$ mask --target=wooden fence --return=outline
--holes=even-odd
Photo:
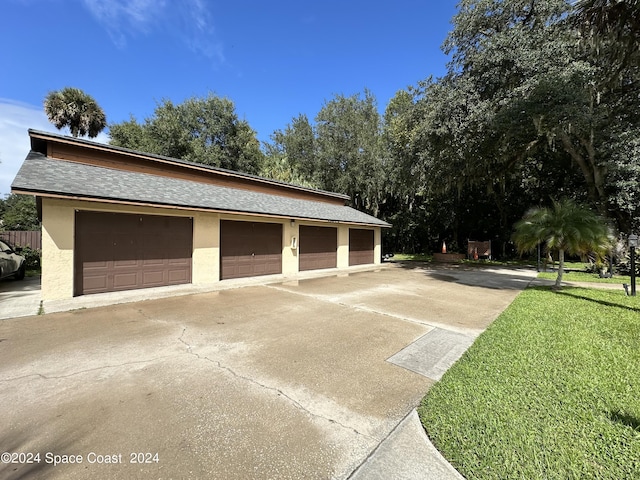
[[[0,239],[15,247],[28,247],[36,250],[40,250],[42,245],[41,238],[41,230],[36,231],[0,231]]]
[[[467,254],[469,259],[476,259],[480,258],[491,259],[492,254],[491,249],[491,241],[476,241],[468,240],[468,250]]]

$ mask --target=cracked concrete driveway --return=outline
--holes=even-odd
[[[440,339],[450,333],[471,341],[503,310],[532,277],[524,272],[504,270],[436,270],[392,266],[375,271],[264,285],[0,321],[0,402],[1,408],[0,451],[28,454],[0,464],[1,478],[170,478],[249,479],[348,478],[417,404],[438,375],[417,367],[422,362],[439,362],[451,352],[431,353],[428,338]]]

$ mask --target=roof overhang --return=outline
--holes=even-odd
[[[262,217],[348,224],[378,227],[391,227],[388,223],[347,206],[299,198],[295,198],[192,181],[184,179],[158,176],[148,173],[128,171],[50,158],[40,153],[31,151],[25,160],[12,185],[12,192],[35,195],[39,197],[65,199],[110,204],[121,204],[179,210],[200,211],[258,216]]]

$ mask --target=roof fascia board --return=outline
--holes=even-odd
[[[375,227],[390,228],[390,225],[331,220],[297,216],[288,216],[272,214],[267,214],[260,212],[241,211],[196,207],[191,207],[167,204],[139,202],[91,197],[64,195],[40,191],[33,191],[25,189],[12,189],[12,193],[16,194],[33,195],[37,197],[79,201],[95,203],[132,206],[175,210],[237,215],[247,215],[265,218],[295,220],[298,221],[311,221],[317,223],[325,223],[339,225],[351,225]]]

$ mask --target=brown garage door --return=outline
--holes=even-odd
[[[76,211],[75,250],[75,295],[79,295],[190,283],[192,263],[192,218]]]
[[[374,230],[358,229],[349,229],[349,265],[353,265],[370,264],[374,263]]]
[[[327,268],[335,268],[337,265],[337,229],[332,227],[306,226],[300,226],[299,235],[299,270],[303,271]]]
[[[278,274],[282,272],[282,224],[222,220],[220,228],[221,279],[226,279],[248,277],[272,274]]]

